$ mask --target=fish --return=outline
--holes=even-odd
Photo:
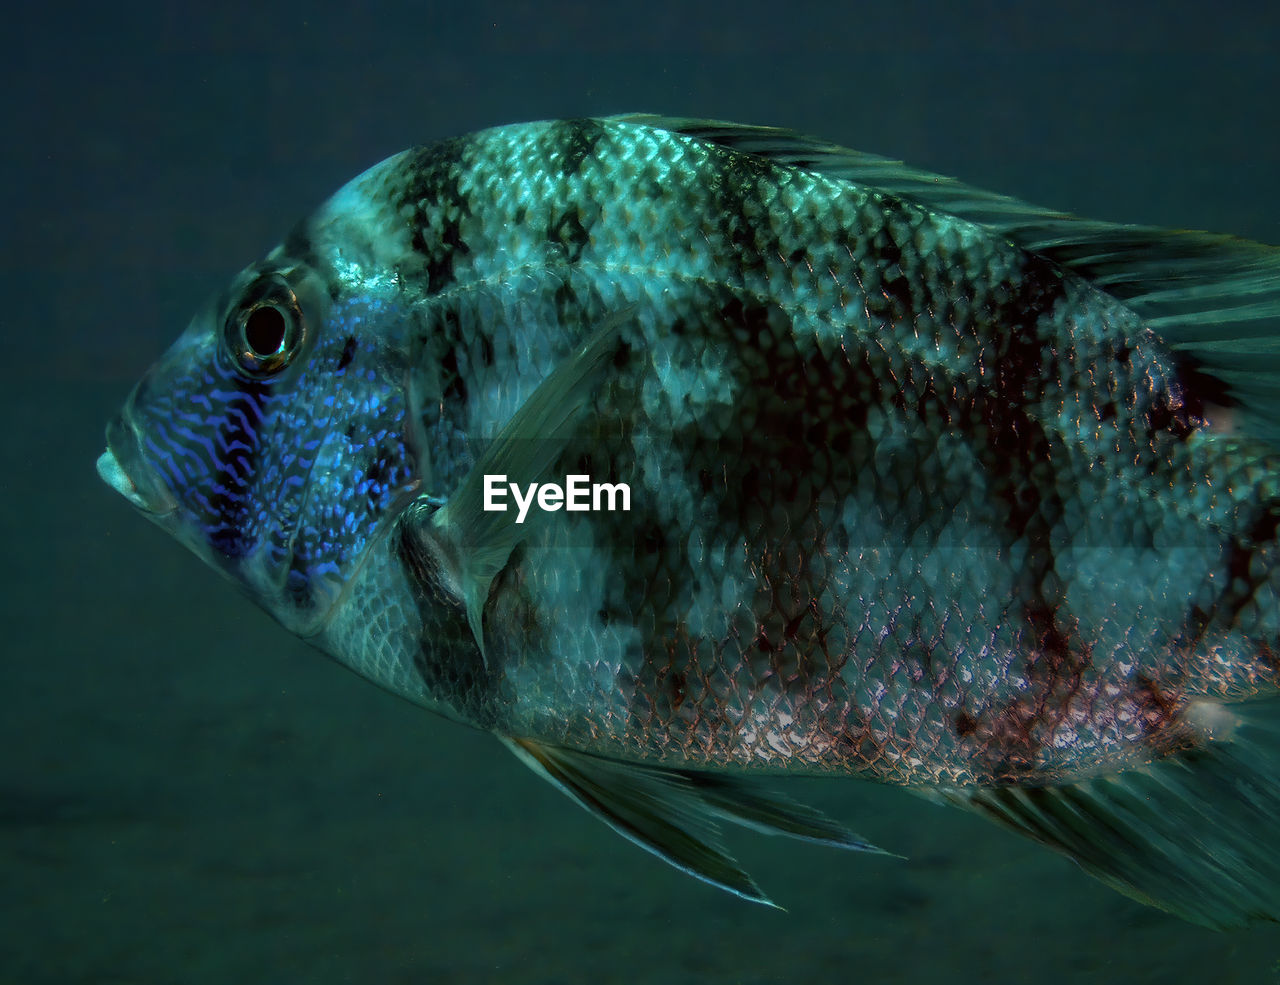
[[[1080,219],[784,129],[636,114],[507,125],[407,150],[358,175],[205,305],[127,398],[96,467],[103,480],[302,639],[391,693],[497,737],[527,766],[627,839],[693,876],[750,901],[775,905],[723,846],[725,824],[869,854],[896,855],[779,790],[787,776],[838,776],[882,783],[981,815],[1065,855],[1118,891],[1193,922],[1222,928],[1280,918],[1280,864],[1269,846],[1280,812],[1280,453],[1280,250],[1233,237]]]

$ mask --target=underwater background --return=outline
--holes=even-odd
[[[107,419],[204,300],[354,174],[403,147],[509,121],[639,111],[787,126],[1088,217],[1222,231],[1280,244],[1280,12],[1274,4],[873,3],[287,3],[233,1],[194,11],[182,5],[81,3],[9,11],[0,51],[3,168],[0,524],[4,687],[0,743],[0,983],[340,983],[1208,982],[1280,983],[1280,927],[1214,934],[1136,904],[1086,877],[1069,862],[978,819],[881,786],[835,780],[782,784],[909,861],[849,854],[733,833],[731,848],[787,913],[750,905],[683,876],[620,839],[518,763],[489,737],[437,719],[362,682],[297,641],[103,485],[93,471]]]

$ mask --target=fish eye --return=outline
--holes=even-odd
[[[296,295],[282,279],[272,276],[259,281],[249,288],[227,322],[227,341],[229,350],[239,368],[250,376],[261,377],[272,375],[287,367],[301,346],[304,334],[304,321]]]
[[[247,349],[259,360],[266,360],[279,355],[286,341],[287,325],[285,316],[276,306],[264,305],[250,311],[244,321],[243,334]]]

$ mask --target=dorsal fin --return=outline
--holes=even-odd
[[[1024,249],[1066,267],[1135,311],[1152,331],[1208,381],[1209,390],[1227,397],[1239,410],[1238,426],[1280,444],[1280,249],[1230,236],[1088,220],[1032,205],[888,159],[855,151],[784,129],[646,115],[616,117],[620,121],[662,129],[786,165],[845,180],[982,226]]]

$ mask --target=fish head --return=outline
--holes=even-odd
[[[107,449],[97,463],[101,477],[151,519],[240,586],[289,630],[305,637],[320,632],[378,535],[415,496],[423,473],[403,349],[388,326],[398,325],[400,299],[393,278],[338,277],[330,260],[290,257],[287,245],[241,273],[191,324],[164,356],[144,375],[107,431]]]

